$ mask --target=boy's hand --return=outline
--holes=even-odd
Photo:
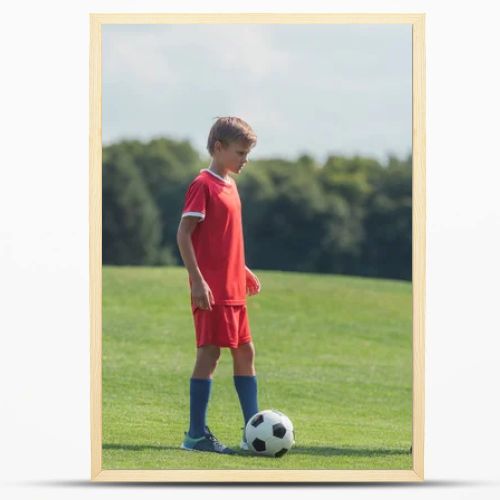
[[[261,289],[261,285],[260,282],[255,274],[251,272],[249,268],[245,266],[246,272],[246,291],[248,295],[255,295],[259,293]]]
[[[201,309],[205,309],[212,310],[212,306],[215,302],[210,288],[207,283],[203,280],[199,280],[193,281],[191,289],[192,300],[195,306],[199,307]]]

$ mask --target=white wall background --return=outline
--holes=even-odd
[[[2,154],[0,161],[0,345],[1,410],[0,471],[4,498],[114,498],[184,496],[192,493],[213,498],[252,498],[263,491],[281,492],[281,488],[194,488],[88,485],[90,453],[89,438],[88,169],[88,12],[247,12],[284,11],[279,1],[226,2],[178,1],[49,1],[39,2],[20,1],[2,6],[1,53],[2,70],[1,93]],[[497,149],[500,111],[498,54],[499,40],[495,2],[367,1],[306,1],[287,1],[287,12],[427,12],[428,151],[427,156],[427,319],[426,470],[427,484],[414,486],[384,486],[316,487],[311,493],[323,497],[340,494],[344,498],[418,498],[438,496],[442,499],[500,497],[499,469],[500,437],[499,365],[500,341],[499,299],[500,209],[497,199],[500,181],[500,163]],[[298,498],[304,491],[289,487],[284,494]]]

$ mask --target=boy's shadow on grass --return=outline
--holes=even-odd
[[[157,451],[180,450],[180,446],[154,445],[144,445],[122,444],[109,444],[105,443],[101,446],[103,450],[111,450],[134,451],[144,451],[148,450]]]
[[[336,447],[314,446],[305,447],[303,446],[294,446],[292,450],[294,454],[321,456],[329,456],[368,457],[398,455],[411,455],[411,448],[346,448]],[[102,447],[105,450],[142,451],[150,450],[155,451],[159,451],[180,450],[180,446],[154,445],[112,444],[108,444],[104,443]],[[252,456],[251,452],[235,450],[239,456]]]
[[[394,449],[388,448],[346,448],[336,447],[314,446],[305,447],[301,446],[295,446],[292,450],[296,453],[301,454],[321,456],[347,456],[352,457],[359,456],[363,457],[378,456],[403,455],[411,455],[411,448],[398,448]]]

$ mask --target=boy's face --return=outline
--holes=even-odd
[[[214,147],[214,158],[223,169],[234,173],[239,174],[247,162],[247,157],[252,147],[240,142],[233,142],[225,146],[217,140]]]

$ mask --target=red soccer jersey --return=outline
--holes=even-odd
[[[190,215],[199,217],[200,221],[192,234],[192,242],[198,265],[203,277],[212,291],[216,305],[240,305],[246,303],[246,279],[244,247],[241,213],[241,204],[235,181],[231,178],[227,182],[221,177],[207,169],[203,169],[190,185],[186,194],[182,217]]]

